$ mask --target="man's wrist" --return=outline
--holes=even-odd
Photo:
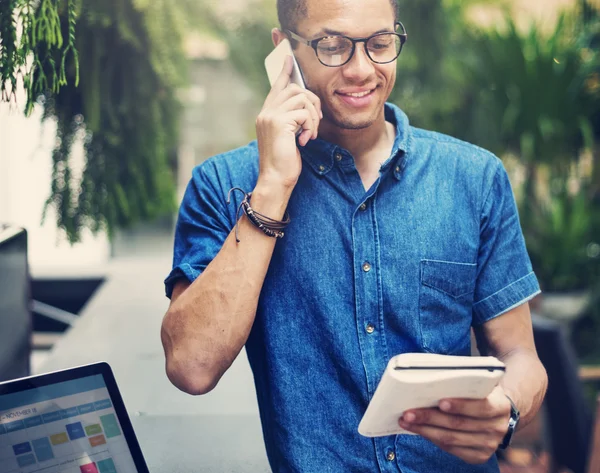
[[[290,175],[283,175],[277,171],[273,170],[261,170],[259,173],[256,186],[263,188],[267,191],[272,192],[291,194],[297,183],[299,176],[294,174]]]
[[[271,183],[259,180],[256,186],[252,192],[251,203],[253,209],[273,219],[281,220],[286,210],[293,188],[288,186]]]

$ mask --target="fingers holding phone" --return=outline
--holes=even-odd
[[[306,89],[302,74],[298,64],[294,57],[293,50],[288,40],[284,39],[278,45],[273,52],[269,54],[265,60],[265,66],[269,80],[272,86],[271,91],[264,104],[278,104],[283,102],[291,97],[301,94],[305,95],[308,99],[310,103],[305,104],[313,116],[316,116],[316,121],[313,127],[308,123],[298,123],[295,132],[300,133],[299,144],[303,147],[309,140],[317,137],[319,121],[322,117],[319,98],[313,93]],[[292,105],[301,106],[305,103],[296,98]]]
[[[295,84],[289,83],[282,91],[274,86],[265,103],[266,106],[279,111],[283,114],[287,114],[286,121],[296,137],[298,133],[298,142],[302,147],[311,139],[315,139],[318,135],[318,129],[322,115],[320,100],[314,93],[302,88]],[[304,113],[296,113],[305,110],[308,114]]]
[[[285,48],[273,52],[265,61],[268,71],[273,70],[277,57],[272,55],[276,53],[282,57],[277,77],[273,80],[273,73],[269,74],[272,81],[272,88],[256,121],[256,126],[260,158],[260,173],[281,180],[287,184],[295,185],[301,170],[301,163],[300,154],[296,144],[296,138],[298,134],[298,144],[303,147],[309,140],[317,137],[319,124],[322,117],[320,102],[319,98],[313,93],[304,88],[304,84],[294,79],[294,58],[288,54],[283,54]]]

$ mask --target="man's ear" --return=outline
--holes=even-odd
[[[274,46],[277,46],[282,40],[286,38],[286,35],[281,30],[277,28],[273,28],[271,32],[272,36],[272,39]]]

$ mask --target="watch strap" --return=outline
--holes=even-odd
[[[499,449],[505,449],[509,447],[518,424],[520,417],[520,413],[518,409],[515,404],[509,396],[506,396],[509,401],[511,405],[511,411],[508,426],[507,432],[503,439],[502,443],[499,445]]]

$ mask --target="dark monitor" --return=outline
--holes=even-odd
[[[0,381],[28,376],[30,372],[32,317],[30,309],[30,280],[27,251],[27,232],[20,228],[0,225]]]

